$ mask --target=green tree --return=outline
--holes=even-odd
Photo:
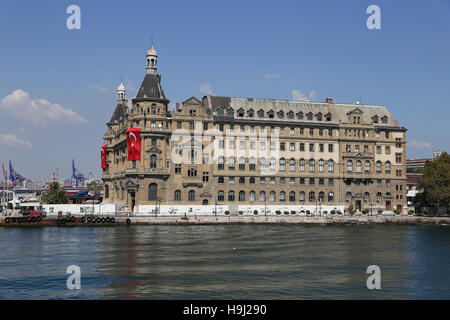
[[[443,151],[442,155],[433,161],[427,162],[424,168],[423,175],[418,181],[417,189],[423,191],[417,194],[414,201],[420,205],[424,205],[426,204],[432,208],[435,214],[438,208],[448,208],[450,201],[450,155]]]
[[[87,184],[88,191],[93,192],[94,194],[94,198],[97,199],[101,192],[103,188],[101,181],[97,180],[93,180]]]
[[[62,186],[56,181],[52,181],[54,182],[50,182],[48,188],[43,192],[42,197],[43,201],[48,204],[66,204],[68,203],[68,199]]]

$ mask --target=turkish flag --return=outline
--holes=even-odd
[[[104,144],[101,148],[101,168],[104,169],[107,167],[106,154],[106,152],[107,144]]]
[[[141,128],[130,128],[126,130],[127,136],[128,157],[128,161],[136,160],[140,160],[141,147],[140,132]]]

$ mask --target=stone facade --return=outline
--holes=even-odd
[[[248,206],[277,205],[342,206],[359,210],[381,208],[389,211],[406,208],[406,129],[399,124],[384,106],[353,104],[338,104],[329,99],[323,103],[279,100],[206,96],[200,101],[193,97],[186,100],[173,111],[168,111],[168,103],[161,86],[161,76],[156,73],[157,54],[153,47],[147,53],[147,74],[136,97],[132,100],[130,111],[122,83],[118,90],[118,103],[104,136],[107,147],[107,168],[103,170],[104,201],[122,203],[132,210],[138,205],[244,205]],[[127,159],[126,129],[132,126],[141,128],[141,160],[134,164]]]

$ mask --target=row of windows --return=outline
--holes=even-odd
[[[259,118],[264,118],[266,117],[270,119],[276,118],[280,119],[284,119],[286,118],[291,120],[295,119],[302,120],[306,117],[307,120],[327,121],[331,121],[331,113],[322,114],[321,112],[314,114],[311,111],[305,114],[301,111],[294,113],[292,110],[286,113],[281,110],[275,113],[275,111],[271,110],[266,113],[265,111],[261,109],[256,112],[252,109],[246,111],[242,108],[238,109],[236,113],[233,108],[223,109],[225,108],[217,108],[217,115],[220,116],[234,117],[235,115],[238,117],[246,117],[253,118],[256,116]]]
[[[239,184],[246,184],[247,182],[252,185],[256,183],[256,178],[252,177],[249,177],[248,180],[244,177],[238,177]],[[278,178],[279,180],[279,185],[286,185],[286,178],[281,178],[269,177],[269,185],[275,185]],[[311,178],[307,179],[303,178],[299,178],[299,184],[304,185],[308,179],[308,184],[313,185],[315,184],[316,180],[315,178]],[[266,177],[259,177],[259,185],[266,185]],[[225,184],[225,177],[218,177],[217,184]],[[228,183],[231,185],[235,184],[235,177],[228,177]],[[289,185],[296,185],[296,178],[291,177],[289,180]],[[324,185],[326,179],[320,178],[317,180],[319,185]],[[334,183],[334,179],[328,179],[328,185],[333,187]]]
[[[236,142],[239,142],[239,150],[246,150],[247,145],[245,140],[238,141],[232,140],[227,140],[227,145],[228,149],[232,150],[236,149]],[[279,142],[279,151],[286,151],[287,143],[283,142]],[[296,151],[296,142],[292,142],[288,143],[289,151]],[[248,145],[250,150],[256,150],[256,141],[252,141],[250,140]],[[266,150],[266,141],[259,141],[259,150]],[[220,139],[218,145],[219,149],[225,149],[225,141]],[[325,144],[318,144],[318,152],[324,152],[325,148]],[[270,142],[269,145],[270,150],[276,150],[276,142]],[[298,148],[299,151],[305,151],[305,143],[299,143]],[[309,151],[314,152],[316,143],[309,143]],[[328,152],[333,152],[334,148],[334,144],[328,144]]]
[[[282,171],[286,171],[288,170],[292,172],[296,171],[296,167],[297,161],[293,158],[289,159],[281,158],[279,162],[278,170]],[[276,158],[270,158],[268,163],[264,157],[260,157],[259,160],[259,167],[261,171],[266,171],[267,167],[271,171],[275,171],[277,168]],[[303,158],[298,161],[299,172],[306,172],[306,165],[307,161]],[[308,172],[315,172],[316,165],[316,161],[313,159],[308,159]],[[228,170],[235,170],[235,158],[230,156],[227,160]],[[325,172],[325,160],[321,159],[317,161],[318,172]],[[246,170],[246,161],[244,157],[240,157],[238,162],[239,170]],[[249,170],[252,171],[256,170],[256,158],[252,157],[249,160]],[[334,172],[334,161],[331,159],[326,162],[328,172]],[[224,170],[224,157],[219,157],[218,162],[218,170]]]

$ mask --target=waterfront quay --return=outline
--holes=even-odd
[[[257,215],[253,216],[245,215],[203,215],[199,216],[167,215],[125,215],[120,214],[116,215],[88,216],[90,215],[61,217],[54,216],[44,217],[39,220],[28,220],[18,217],[0,217],[0,226],[77,226],[119,226],[142,225],[188,225],[211,224],[411,224],[446,225],[450,225],[450,216],[438,217],[403,215],[378,215],[374,216],[360,215],[313,215],[309,216],[291,215]]]

